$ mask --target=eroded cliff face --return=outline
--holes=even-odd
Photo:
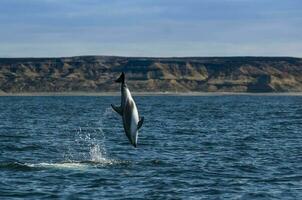
[[[302,92],[302,59],[298,58],[278,57],[213,57],[169,58],[139,58],[92,56],[84,56],[82,57],[58,58],[0,58],[0,88],[2,92],[12,93],[37,92],[97,92],[118,91],[119,86],[113,82],[123,70],[126,74],[127,84],[130,86],[132,91],[141,92],[188,92],[192,91],[201,92]]]

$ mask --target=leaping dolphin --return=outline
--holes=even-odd
[[[141,127],[143,123],[144,119],[144,117],[139,118],[138,110],[130,92],[125,82],[125,75],[123,72],[118,79],[115,82],[121,83],[121,104],[120,106],[116,106],[112,104],[111,105],[114,111],[115,111],[120,115],[122,116],[123,124],[125,133],[129,140],[131,144],[135,147],[137,146],[138,135],[138,131]]]

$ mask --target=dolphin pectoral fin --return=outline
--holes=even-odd
[[[112,103],[111,105],[112,107],[114,111],[115,111],[120,115],[122,116],[123,115],[121,107],[113,105]]]
[[[140,121],[138,122],[137,129],[139,130],[143,124],[144,120],[144,117],[141,117]]]

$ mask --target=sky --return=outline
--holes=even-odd
[[[302,57],[302,0],[297,0],[0,0],[0,57],[53,57],[87,55],[145,56],[157,56],[161,57],[178,56],[287,56]]]

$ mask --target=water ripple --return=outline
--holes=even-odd
[[[231,95],[211,96],[190,97],[172,96],[157,96],[135,97],[141,115],[145,117],[145,122],[139,134],[138,148],[133,148],[129,143],[124,133],[120,117],[110,109],[110,104],[120,101],[119,97],[0,97],[0,128],[0,199],[135,199],[301,199],[302,163],[301,141],[302,96],[265,96]]]

